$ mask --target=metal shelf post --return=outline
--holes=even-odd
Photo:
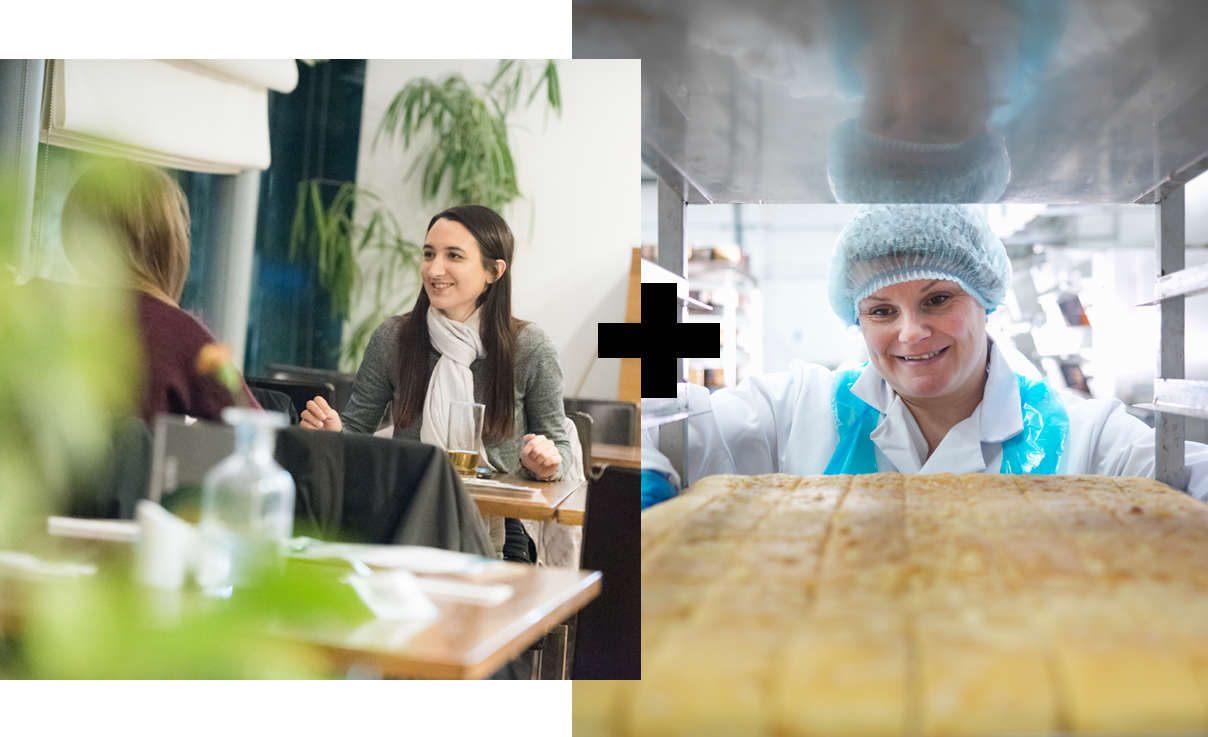
[[[660,176],[658,187],[658,258],[660,266],[680,277],[686,277],[688,256],[684,236],[684,220],[686,205],[685,199]],[[687,483],[685,458],[687,434],[687,419],[669,423],[660,427],[659,436],[659,450],[668,458],[680,477],[682,483]],[[683,383],[686,379],[684,357],[678,357],[676,361],[676,383]],[[677,299],[677,323],[683,323],[686,318],[686,303]]]
[[[1184,189],[1179,187],[1166,195],[1157,205],[1156,226],[1156,275],[1159,280],[1185,267]],[[1165,298],[1158,303],[1160,326],[1155,387],[1155,402],[1159,401],[1156,389],[1166,379],[1184,380],[1185,298],[1181,295]],[[1185,488],[1185,420],[1184,415],[1166,411],[1158,411],[1156,427],[1156,479],[1177,489]]]

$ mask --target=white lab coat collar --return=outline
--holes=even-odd
[[[987,449],[982,445],[993,445],[991,456],[996,456],[1002,442],[1023,430],[1018,383],[1015,374],[999,350],[995,350],[991,341],[989,373],[982,400],[970,417],[953,427],[930,458],[926,458],[926,442],[913,416],[902,400],[870,363],[852,386],[852,393],[881,413],[881,418],[871,437],[878,450],[879,467],[888,471],[881,459],[888,460],[898,471],[906,473],[961,473],[984,472],[987,467]]]

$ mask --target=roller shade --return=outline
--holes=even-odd
[[[295,60],[51,60],[43,107],[42,142],[104,155],[116,155],[170,168],[231,175],[247,168],[266,169],[270,163],[267,89],[290,93],[298,80]]]

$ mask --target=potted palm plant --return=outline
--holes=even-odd
[[[426,202],[436,200],[447,175],[449,182],[449,200],[452,205],[479,204],[498,210],[521,196],[516,184],[515,167],[509,144],[507,118],[515,109],[526,87],[530,105],[544,87],[549,107],[561,114],[561,96],[555,61],[548,61],[537,80],[530,84],[530,67],[515,60],[502,60],[493,78],[480,93],[459,74],[450,75],[441,82],[421,78],[412,80],[397,94],[384,115],[374,140],[375,147],[383,134],[392,141],[401,136],[405,149],[409,149],[416,134],[427,125],[436,136],[435,142],[418,156],[408,172],[410,177],[422,166],[421,192]]]
[[[316,266],[320,284],[331,293],[332,314],[346,322],[352,320],[352,305],[369,297],[371,312],[357,321],[342,339],[340,358],[341,368],[355,368],[373,330],[386,316],[393,314],[415,296],[408,281],[417,271],[422,252],[420,246],[402,236],[398,221],[377,195],[350,182],[342,182],[330,204],[324,204],[320,188],[325,183],[317,179],[300,182],[290,242],[290,259],[304,257]],[[363,220],[355,218],[358,207],[362,212]]]

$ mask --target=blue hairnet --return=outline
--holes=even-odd
[[[1003,244],[990,228],[980,208],[966,205],[922,204],[918,205],[862,205],[842,231],[832,255],[827,289],[832,308],[847,325],[857,325],[858,302],[887,285],[922,279],[950,279],[977,299],[988,313],[1003,302],[1011,281],[1011,266]]]
[[[1010,161],[1002,137],[985,130],[965,142],[950,144],[922,144],[892,139],[864,130],[855,119],[847,119],[836,127],[829,140],[827,171],[831,189],[837,201],[843,203],[988,203],[996,201],[1002,194],[1010,177]]]

